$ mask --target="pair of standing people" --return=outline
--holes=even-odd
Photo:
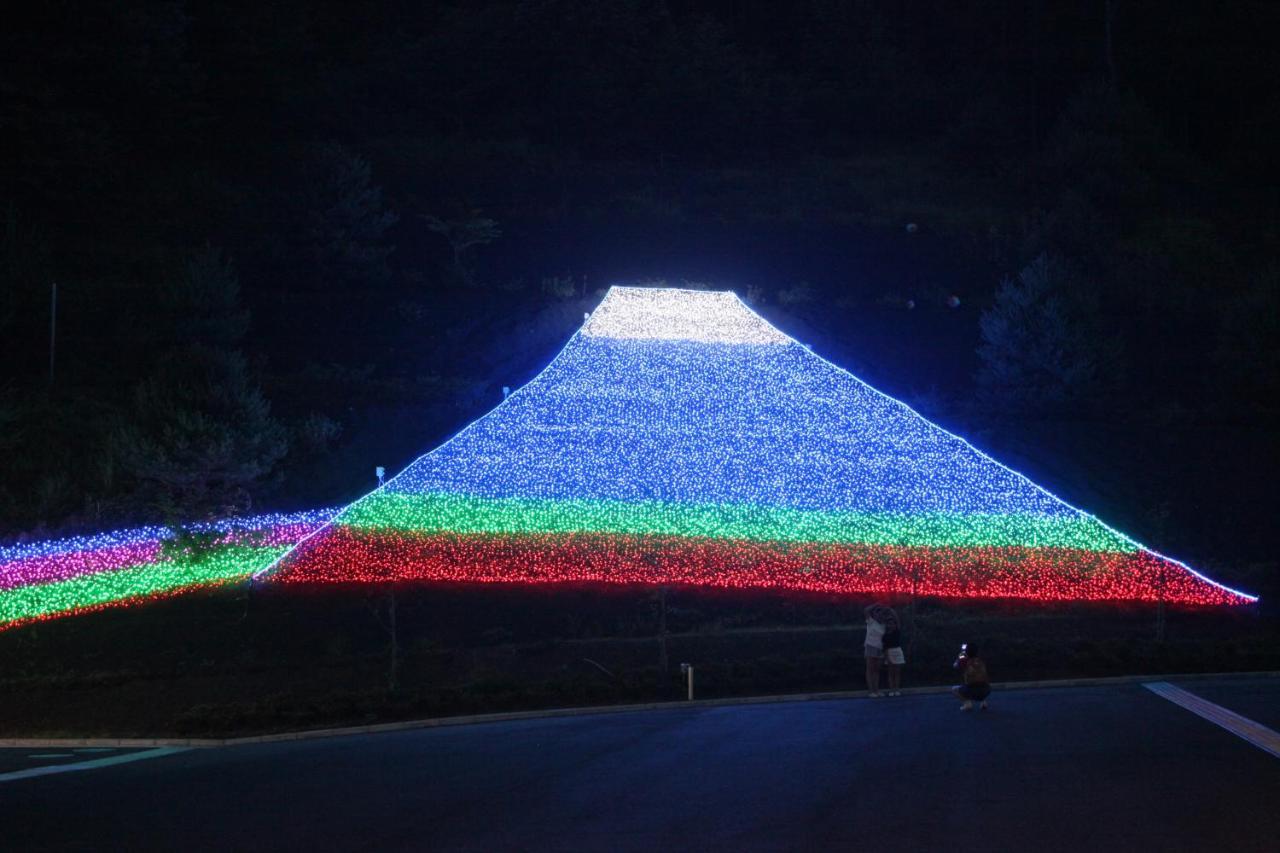
[[[877,603],[865,608],[866,626],[866,636],[864,642],[864,653],[866,661],[866,680],[870,698],[878,698],[884,695],[880,689],[882,668],[886,673],[888,684],[887,696],[901,696],[901,675],[905,660],[902,643],[900,622],[895,611],[886,605]]]

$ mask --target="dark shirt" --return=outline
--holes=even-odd
[[[979,657],[961,657],[956,663],[963,668],[963,680],[966,685],[989,684],[989,678],[985,662]]]

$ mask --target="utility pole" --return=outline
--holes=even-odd
[[[659,613],[659,660],[662,679],[664,683],[669,674],[669,665],[667,641],[666,599],[667,589],[664,585],[659,591],[658,597]]]
[[[1104,30],[1105,34],[1104,49],[1109,82],[1113,87],[1118,85],[1114,45],[1114,25],[1119,0],[1104,0]]]
[[[389,694],[394,695],[399,689],[399,677],[400,653],[397,614],[397,598],[395,586],[391,585],[385,599],[387,612],[385,619],[380,608],[373,597],[366,597],[364,602],[378,624],[387,633],[389,656],[387,674],[387,686]]]
[[[57,300],[57,288],[56,281],[51,282],[51,304],[50,327],[49,350],[49,385],[53,385],[55,372],[56,332]]]
[[[389,595],[388,610],[389,614],[388,625],[388,631],[390,638],[390,656],[388,676],[388,685],[389,693],[394,694],[399,688],[399,643],[397,619],[397,603],[395,590],[393,586]]]
[[[1162,565],[1157,581],[1157,586],[1159,593],[1159,598],[1157,603],[1155,637],[1157,643],[1163,645],[1166,640],[1166,606],[1164,590],[1165,586],[1165,578],[1166,570]]]

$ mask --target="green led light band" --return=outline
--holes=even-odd
[[[378,493],[349,508],[338,520],[342,525],[359,528],[389,528],[407,531],[506,534],[572,533],[577,532],[677,536],[758,541],[852,543],[933,547],[974,547],[993,546],[1048,547],[1132,554],[1138,548],[1089,516],[1049,516],[1025,514],[982,514],[823,512],[780,507],[739,505],[703,505],[595,500],[552,500],[513,498],[490,498],[434,493],[422,495]]]
[[[0,624],[41,618],[63,612],[97,607],[119,601],[163,594],[185,587],[239,580],[268,564],[287,550],[286,546],[256,548],[241,546],[227,546],[196,558],[150,563],[112,572],[82,576],[56,582],[16,588],[0,593]]]

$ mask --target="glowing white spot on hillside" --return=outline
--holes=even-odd
[[[613,287],[582,328],[582,334],[591,337],[660,340],[684,340],[705,343],[740,344],[785,344],[791,342],[789,338],[753,313],[733,293],[669,289]]]

